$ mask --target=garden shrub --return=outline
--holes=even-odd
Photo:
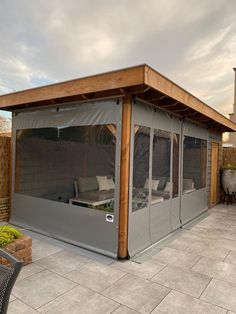
[[[22,235],[20,231],[19,231],[15,228],[11,226],[1,226],[0,229],[0,248],[4,248],[9,244],[13,242],[14,240],[18,238]]]

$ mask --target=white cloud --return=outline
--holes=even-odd
[[[232,109],[233,93],[232,89],[233,79],[232,67],[236,66],[236,38],[235,34],[236,6],[236,0],[217,0],[212,6],[212,0],[149,0],[145,1],[139,0],[95,0],[91,1],[81,0],[53,0],[49,1],[43,0],[33,1],[2,0],[0,15],[0,34],[1,38],[0,55],[0,93],[28,88],[56,81],[64,80],[141,63],[149,64],[197,96],[225,114]]]

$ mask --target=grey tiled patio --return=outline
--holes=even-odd
[[[76,250],[49,239],[34,238],[33,245],[33,264],[24,267],[13,290],[8,313],[20,314],[25,313],[67,313],[98,314],[112,313],[117,314],[154,313],[172,313],[176,314],[191,313],[233,314],[236,310],[236,206],[218,205],[209,212],[209,216],[195,224],[181,231],[170,240],[162,243],[162,247],[156,246],[132,261],[120,262],[93,254],[80,249]]]

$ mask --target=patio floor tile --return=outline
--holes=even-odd
[[[170,288],[174,289],[192,296],[196,298],[200,296],[203,291],[209,283],[211,279],[210,277],[190,271],[185,270],[177,267],[172,266],[168,266],[164,269],[153,278],[152,277],[152,281],[156,282]]]
[[[210,245],[214,243],[215,242],[214,239],[206,237],[207,236],[203,236],[200,234],[196,234],[192,232],[191,231],[191,230],[187,231],[180,237],[186,239],[187,239],[191,241],[193,244],[195,241],[199,242],[207,244],[205,245]]]
[[[211,237],[208,233],[210,229],[204,228],[205,227],[200,227],[197,225],[193,225],[195,226],[191,227],[190,231],[191,233],[196,235],[200,237],[208,237],[210,239],[214,240],[215,238],[216,237]]]
[[[111,313],[116,314],[139,314],[138,312],[128,308],[122,305],[113,312]]]
[[[236,312],[236,284],[230,283],[223,281],[213,279],[200,298],[205,301],[228,309]]]
[[[44,270],[45,269],[40,266],[34,263],[30,263],[32,264],[27,265],[22,268],[20,273],[17,279],[17,281],[21,280]]]
[[[227,257],[226,256],[225,262],[236,265],[236,251],[230,251],[230,252]]]
[[[228,239],[220,239],[216,241],[213,246],[216,247],[222,247],[227,249],[230,250],[236,251],[236,241]]]
[[[194,271],[199,273],[204,274],[217,279],[221,279],[226,281],[235,283],[236,281],[236,265],[234,265],[227,263],[203,257],[196,263],[192,269]]]
[[[9,302],[16,300],[16,297],[11,293],[10,297]]]
[[[55,298],[61,294],[71,289],[77,285],[75,283],[65,278],[58,276],[58,275],[47,270],[41,272],[28,277],[17,282],[16,283],[13,289],[13,294],[19,299],[26,303],[33,308],[37,309],[39,307],[47,303]]]
[[[145,279],[150,279],[163,269],[166,265],[157,261],[153,260],[149,260],[140,264],[135,262],[129,261],[122,262],[118,261],[111,265],[113,267],[132,274],[136,275]]]
[[[152,313],[153,314],[159,314],[163,313],[168,314],[191,314],[226,314],[227,310],[221,308],[201,301],[188,295],[175,291],[171,291],[169,295],[160,303]]]
[[[97,263],[91,262],[86,265],[82,268],[77,269],[67,274],[65,277],[72,280],[81,285],[89,288],[97,292],[101,292],[107,288],[116,281],[118,280],[126,274],[120,270],[113,268],[109,266]]]
[[[35,261],[42,258],[58,252],[63,250],[63,249],[59,247],[46,242],[40,241],[36,241],[32,247],[32,260]]]
[[[198,242],[194,242],[191,246],[186,249],[186,252],[193,253],[198,255],[203,256],[214,259],[218,260],[223,261],[229,252],[229,250],[223,247],[215,247],[211,245],[210,246],[203,243]]]
[[[141,278],[130,274],[128,274],[116,282],[110,287],[103,292],[103,296],[104,295],[122,304],[143,314],[150,313],[162,300],[169,292],[171,290],[167,288],[160,285]]]
[[[34,314],[39,313],[33,309],[26,304],[19,300],[15,300],[15,301],[10,302],[8,308],[7,314]]]
[[[173,241],[168,244],[169,247],[180,250],[185,250],[190,246],[192,245],[193,241],[191,239],[185,238],[181,236],[179,237]]]
[[[77,255],[74,254],[67,251],[62,251],[57,253],[56,253],[38,260],[37,259],[36,264],[62,275],[63,275],[70,272],[75,269],[83,266],[91,260],[87,258]]]
[[[158,252],[155,256],[154,254],[153,259],[157,260],[163,263],[169,264],[183,268],[187,269],[191,267],[198,261],[200,257],[197,255],[183,251],[174,249],[169,247],[167,247]]]
[[[92,291],[87,288],[80,286],[78,286],[70,291],[58,297],[58,298],[37,310],[41,313],[50,314],[66,314],[64,313],[73,314],[79,314],[77,313],[86,314],[107,314],[112,312],[121,305],[109,299]]]

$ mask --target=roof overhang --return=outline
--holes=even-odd
[[[29,108],[53,105],[59,105],[67,102],[76,101],[83,101],[118,96],[122,96],[126,94],[132,94],[154,105],[174,113],[184,118],[192,120],[223,132],[228,131],[236,131],[236,124],[188,92],[147,65],[141,65],[124,69],[100,74],[64,82],[31,89],[0,96],[0,109],[3,110],[13,111],[25,108]]]

